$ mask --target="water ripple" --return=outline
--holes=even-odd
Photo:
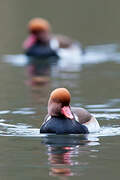
[[[13,114],[19,114],[28,115],[35,114],[37,112],[33,111],[33,108],[21,108],[17,110],[10,112]]]
[[[0,135],[3,136],[31,136],[36,137],[40,135],[39,131],[40,131],[39,129],[35,128],[32,127],[32,126],[21,123],[15,124],[17,125],[12,124],[8,124],[3,122],[0,122]]]
[[[98,133],[96,133],[92,136],[99,137],[104,136],[102,137],[109,136],[116,136],[120,135],[120,129],[119,125],[118,128],[116,124],[116,127],[112,126],[111,128],[111,126],[105,127],[101,127],[100,132]]]
[[[18,136],[23,137],[21,136],[28,137],[38,137],[45,138],[49,136],[54,137],[54,142],[55,144],[55,139],[56,137],[60,137],[62,135],[56,135],[50,134],[52,135],[44,134],[40,134],[39,132],[39,128],[33,128],[32,126],[20,123],[16,124],[17,125],[12,124],[8,124],[3,121],[5,120],[1,120],[0,123],[0,136]],[[100,128],[100,132],[95,133],[91,133],[87,135],[85,135],[86,139],[85,140],[90,146],[94,145],[98,145],[99,144],[99,140],[98,138],[102,136],[113,136],[120,135],[120,126],[118,125],[114,125],[112,126],[108,126],[108,127],[103,126]],[[81,135],[65,135],[66,138],[67,136],[67,141],[65,142],[68,142],[68,136],[70,139],[71,142],[71,137],[73,138],[74,136],[74,143],[79,142],[75,140],[81,140]]]
[[[108,113],[110,114],[104,113],[99,114],[101,113],[96,113],[93,115],[97,118],[102,118],[100,119],[105,118],[106,120],[115,119],[120,119],[120,114],[116,113]]]
[[[120,108],[108,108],[100,109],[94,108],[96,109],[89,109],[90,112],[120,112]]]
[[[9,110],[2,110],[1,109],[0,114],[7,114],[11,111]]]

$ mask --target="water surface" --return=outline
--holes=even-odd
[[[120,1],[104,0],[79,1],[73,2],[72,0],[66,1],[59,1],[54,0],[51,2],[39,0],[33,1],[27,0],[15,1],[17,0],[7,1],[0,1],[0,21],[1,25],[0,30],[0,142],[1,146],[0,151],[0,179],[10,180],[45,179],[76,179],[84,178],[85,179],[107,179],[111,180],[115,179],[119,179],[119,172],[120,160],[119,156],[120,142],[120,85],[119,81],[120,73],[120,13],[119,9],[120,5]],[[101,127],[100,132],[87,135],[87,136],[80,135],[62,136],[45,136],[39,134],[39,129],[47,112],[47,103],[49,94],[53,89],[59,87],[66,87],[70,90],[72,97],[71,106],[84,107],[94,115],[98,120]],[[37,16],[47,18],[51,23],[53,27],[53,32],[67,35],[80,41],[84,49],[84,54],[76,55],[73,60],[69,54],[69,58],[63,58],[58,61],[54,59],[52,63],[40,61],[29,61],[23,54],[22,43],[27,35],[26,23],[32,18]],[[35,82],[37,76],[41,82],[38,86]]]
[[[1,102],[0,111],[0,122],[1,160],[1,178],[10,179],[37,179],[41,178],[46,179],[51,179],[54,177],[65,178],[69,177],[77,179],[81,176],[85,178],[96,179],[106,178],[113,179],[114,177],[119,177],[119,154],[120,122],[119,74],[120,75],[119,69],[120,67],[119,61],[120,57],[118,49],[119,45],[115,44],[108,45],[96,46],[91,46],[86,48],[85,54],[83,54],[76,60],[74,60],[71,67],[68,59],[61,59],[50,63],[46,61],[44,65],[42,61],[42,74],[41,71],[41,61],[30,61],[23,55],[2,55],[0,63],[1,70],[1,74],[0,78],[1,82],[0,87],[1,91],[0,98]],[[81,135],[67,135],[61,136],[49,135],[40,135],[39,128],[47,111],[47,102],[49,94],[55,87],[67,87],[70,91],[72,95],[72,106],[83,107],[92,113],[98,120],[101,127],[100,132],[91,134],[85,136]],[[32,77],[37,76],[49,79],[40,85],[32,83]],[[31,74],[31,66],[36,68],[35,74]],[[7,68],[7,74],[5,72]]]

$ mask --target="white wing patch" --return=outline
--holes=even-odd
[[[92,117],[91,120],[86,123],[82,124],[84,125],[89,129],[87,130],[91,133],[94,132],[98,132],[100,130],[100,126],[98,122],[95,117]]]

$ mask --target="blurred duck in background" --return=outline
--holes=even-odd
[[[75,50],[80,51],[80,47],[78,42],[74,42],[74,41],[65,36],[59,35],[53,35],[52,33],[51,26],[48,21],[42,18],[33,18],[33,19],[29,21],[28,26],[29,35],[27,39],[24,41],[23,46],[25,53],[27,56],[41,58],[56,57],[60,57],[62,53],[63,54],[66,54],[66,51],[61,53],[60,49],[71,49],[71,48]]]

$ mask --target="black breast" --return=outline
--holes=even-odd
[[[52,50],[50,46],[48,45],[42,45],[39,43],[37,43],[31,47],[30,48],[25,51],[27,52],[25,52],[27,56],[33,57],[37,57],[42,58],[52,57],[56,56],[57,58],[57,54],[55,50]]]
[[[71,120],[67,118],[61,117],[62,118],[55,117],[51,117],[51,119],[46,122],[42,125],[40,129],[40,133],[48,133],[63,134],[84,134],[88,133],[88,129],[86,127],[75,120]]]

